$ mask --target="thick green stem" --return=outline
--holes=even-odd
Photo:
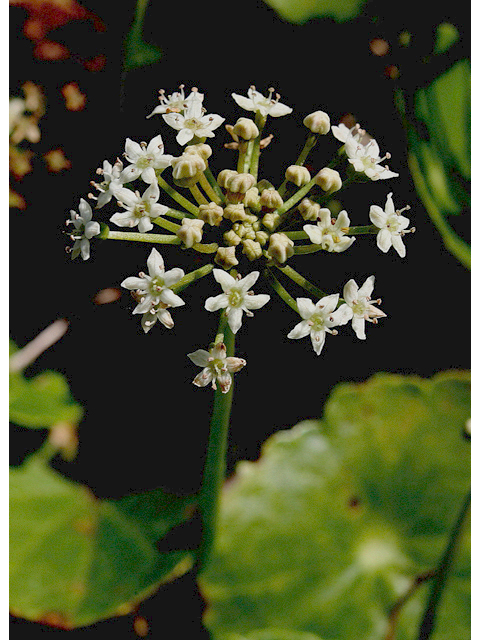
[[[470,507],[471,497],[470,489],[460,511],[452,531],[446,548],[438,567],[433,580],[432,588],[419,629],[418,640],[428,640],[431,636],[434,630],[438,609],[455,553]]]
[[[163,189],[169,196],[179,204],[184,207],[187,211],[197,217],[198,211],[198,207],[188,200],[167,183],[160,175],[161,171],[156,171],[157,178],[159,187]]]
[[[202,204],[208,204],[208,201],[202,193],[196,183],[189,188],[191,193],[199,205]]]
[[[238,144],[239,157],[237,163],[237,169],[238,173],[245,173],[245,163],[247,152],[248,142],[242,139]]]
[[[152,221],[159,226],[175,234],[177,233],[177,232],[181,227],[181,225],[179,225],[168,220],[166,220],[160,216],[158,217],[153,219]]]
[[[269,268],[266,268],[264,272],[264,276],[267,281],[276,293],[280,296],[282,300],[296,312],[298,313],[298,307],[294,299],[285,289],[274,275]]]
[[[202,523],[202,542],[197,560],[197,564],[200,571],[206,566],[214,545],[217,530],[221,491],[225,478],[228,432],[233,395],[233,381],[228,393],[222,393],[219,385],[215,391],[213,410],[210,425],[210,431],[199,501]],[[227,356],[234,356],[234,341],[235,337],[228,326],[226,314],[222,311],[215,343],[224,341],[227,351]]]
[[[212,200],[211,201],[217,204],[221,204],[223,200],[217,193],[215,189],[211,185],[204,173],[202,173],[200,177],[200,184],[208,197]]]
[[[188,273],[175,284],[170,287],[173,292],[177,294],[182,291],[188,286],[197,280],[209,274],[213,269],[214,265],[210,263],[193,271]]]
[[[297,255],[303,255],[317,252],[323,250],[323,246],[315,244],[310,244],[312,245],[308,245],[296,246],[294,248],[294,254]]]
[[[310,282],[299,273],[294,270],[293,268],[288,265],[282,266],[277,265],[277,268],[288,277],[301,287],[318,298],[320,299],[328,295],[312,283]]]
[[[259,132],[258,136],[254,139],[253,145],[249,169],[249,173],[253,175],[257,180],[258,176],[258,171],[260,152],[260,145],[262,137],[262,132],[265,125],[267,116],[262,116],[260,112],[256,112],[255,118],[255,122],[258,128]]]
[[[204,174],[208,182],[216,194],[219,199],[220,203],[225,202],[225,198],[223,193],[209,167],[207,167],[204,172]]]
[[[122,240],[142,242],[161,244],[180,244],[181,240],[176,236],[165,234],[160,234],[129,232],[109,231],[105,239],[114,240]]]
[[[192,219],[196,218],[195,217],[195,216],[189,213],[180,211],[177,210],[172,208],[168,208],[168,210],[163,214],[161,215],[165,215],[171,217],[175,219],[183,220],[186,217]]]

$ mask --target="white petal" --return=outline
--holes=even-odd
[[[392,235],[389,230],[385,229],[381,229],[377,235],[377,245],[380,250],[385,253],[389,250],[392,245]]]
[[[153,228],[153,224],[148,216],[143,216],[138,222],[138,228],[141,233],[145,233],[149,231]]]
[[[130,162],[135,163],[138,158],[143,157],[144,153],[141,146],[136,142],[127,137],[125,144],[125,153]]]
[[[181,145],[184,145],[191,140],[194,136],[194,132],[190,129],[184,129],[180,130],[176,137],[177,142]]]
[[[316,354],[320,355],[324,345],[325,341],[325,336],[326,334],[324,330],[319,330],[317,331],[311,331],[310,335],[313,348]]]
[[[125,207],[132,208],[139,203],[139,199],[137,195],[130,189],[123,187],[117,190],[115,194],[116,199],[124,205]]]
[[[163,325],[164,326],[169,329],[173,328],[174,324],[174,322],[171,315],[169,311],[165,309],[159,309],[157,312],[156,317]]]
[[[360,289],[359,288],[358,293],[359,297],[365,297],[370,298],[373,291],[375,279],[375,276],[371,275],[367,279]]]
[[[85,226],[85,230],[84,234],[87,239],[89,239],[99,234],[100,232],[100,225],[98,222],[94,222],[90,221],[92,222],[87,222]]]
[[[400,257],[405,257],[406,253],[406,248],[400,235],[392,235],[391,239],[393,246],[397,252]]]
[[[148,167],[141,172],[141,176],[143,181],[148,184],[157,183],[155,171],[153,167]]]
[[[339,298],[339,294],[330,294],[332,295],[325,296],[318,301],[315,305],[317,309],[321,309],[324,314],[329,314],[333,312],[337,305]]]
[[[355,300],[357,300],[359,288],[354,279],[350,279],[345,285],[343,289],[343,297],[347,303],[347,304],[351,305]]]
[[[303,320],[303,321],[297,324],[287,335],[288,338],[293,339],[300,339],[310,334],[311,330],[311,326],[307,320]]]
[[[147,281],[143,278],[136,277],[132,276],[132,277],[125,278],[121,284],[122,288],[123,287],[130,290],[135,290],[139,289],[144,290],[146,289],[148,285]]]
[[[80,241],[80,248],[82,259],[85,260],[89,259],[90,255],[90,243],[88,239],[84,238],[83,237]]]
[[[326,321],[326,325],[330,328],[336,326],[342,326],[348,323],[352,319],[353,315],[353,311],[351,307],[346,304],[342,304],[337,310],[330,314]]]
[[[146,116],[147,119],[151,118],[152,116],[156,114],[160,114],[165,113],[165,112],[167,108],[165,105],[159,105],[154,109],[150,115]]]
[[[369,215],[370,219],[373,224],[379,228],[383,228],[385,226],[387,217],[385,213],[379,206],[375,205],[371,205]]]
[[[163,276],[164,283],[166,287],[170,287],[178,282],[185,275],[184,271],[180,268],[173,268],[165,273]]]
[[[193,381],[194,385],[201,387],[207,386],[213,379],[213,374],[210,368],[206,368],[196,376]]]
[[[217,381],[220,387],[222,393],[228,393],[232,383],[232,378],[229,372],[227,371],[220,373],[217,377]]]
[[[168,125],[177,130],[183,129],[184,125],[185,118],[181,114],[175,113],[167,113],[162,116],[164,120]]]
[[[385,212],[387,215],[391,215],[395,214],[395,209],[393,201],[393,194],[392,192],[387,195],[387,198],[385,208]]]
[[[358,339],[366,340],[365,327],[365,320],[362,316],[362,318],[354,317],[352,320],[352,327]]]
[[[246,295],[243,303],[243,307],[249,310],[254,310],[259,309],[269,302],[271,296],[267,294],[260,294],[256,295]]]
[[[84,222],[89,222],[92,218],[92,211],[91,207],[88,202],[81,198],[80,200],[79,207],[79,211],[82,218]]]
[[[209,297],[205,302],[205,309],[209,311],[216,311],[222,308],[226,308],[228,304],[228,298],[226,294],[221,294],[214,297]]]
[[[318,226],[314,225],[303,225],[303,229],[307,234],[310,240],[314,244],[321,244],[323,236],[322,231]]]
[[[242,108],[248,111],[255,111],[256,109],[255,105],[251,99],[245,97],[238,94],[232,93],[232,96],[236,103]]]
[[[147,260],[147,266],[149,273],[150,277],[163,276],[164,274],[164,263],[163,259],[161,255],[154,247],[151,251]]]
[[[260,272],[258,271],[253,271],[248,274],[238,282],[236,286],[245,294],[249,291],[258,279]]]
[[[315,305],[311,299],[305,298],[297,298],[296,301],[298,309],[299,314],[304,320],[308,320],[311,316],[316,310]]]
[[[187,357],[196,365],[203,368],[208,366],[210,354],[207,350],[199,349],[194,352],[187,354]]]
[[[348,215],[346,211],[342,210],[339,214],[337,218],[337,220],[334,226],[336,229],[340,229],[350,227],[350,220]]]
[[[292,108],[289,107],[281,103],[276,102],[269,111],[269,115],[272,117],[280,117],[292,113]]]
[[[242,320],[243,310],[240,308],[232,308],[228,313],[228,323],[232,332],[236,334],[240,328],[242,324]]]
[[[155,182],[152,182],[148,188],[145,191],[141,199],[145,202],[149,201],[150,202],[155,202],[158,200],[160,193],[158,184],[155,179]]]
[[[133,227],[137,224],[137,220],[129,210],[124,212],[118,212],[111,216],[110,221],[120,227]]]
[[[213,274],[215,279],[221,286],[224,292],[230,291],[231,287],[235,285],[237,281],[232,276],[222,269],[213,269]]]
[[[150,309],[152,305],[152,298],[149,296],[145,296],[144,300],[139,303],[135,308],[132,313],[133,314],[144,314],[150,311]],[[154,314],[149,314],[152,315]]]
[[[160,299],[163,303],[168,305],[172,307],[177,307],[185,305],[185,303],[179,296],[169,289],[164,289],[160,294]]]
[[[123,183],[131,182],[138,178],[138,176],[142,173],[142,169],[138,168],[135,164],[131,164],[122,171],[120,175],[120,181]]]
[[[163,141],[161,135],[157,135],[149,142],[146,150],[150,155],[150,153],[162,155],[164,150],[164,146]]]

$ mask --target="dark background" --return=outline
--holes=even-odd
[[[237,353],[249,363],[237,377],[230,435],[229,473],[239,459],[256,459],[266,437],[303,419],[320,417],[325,399],[339,381],[363,381],[379,370],[429,377],[441,370],[470,367],[469,274],[446,250],[417,196],[407,167],[405,134],[393,103],[394,82],[385,68],[396,64],[402,82],[411,70],[411,61],[429,46],[434,25],[449,19],[468,36],[469,11],[465,3],[435,3],[419,14],[418,3],[370,3],[364,15],[347,24],[318,19],[300,27],[287,24],[262,2],[220,3],[151,3],[145,25],[145,38],[164,49],[158,64],[121,74],[122,42],[133,14],[133,3],[82,2],[105,21],[106,32],[96,32],[90,21],[72,22],[49,34],[76,54],[63,61],[38,61],[32,54],[33,44],[21,34],[26,10],[10,8],[10,93],[18,95],[26,79],[41,85],[47,97],[47,113],[40,123],[42,138],[34,151],[62,146],[73,167],[61,175],[51,175],[41,163],[20,185],[29,204],[25,211],[10,209],[10,335],[20,347],[57,318],[64,317],[71,323],[67,335],[26,371],[28,375],[51,368],[66,374],[75,398],[86,408],[75,463],[54,462],[65,474],[87,484],[98,497],[112,497],[159,486],[184,494],[198,490],[208,434],[211,390],[195,388],[190,382],[199,370],[184,355],[209,343],[216,331],[216,315],[203,311],[204,298],[218,293],[209,277],[183,292],[187,305],[174,311],[175,329],[168,331],[158,324],[145,336],[127,291],[115,303],[98,306],[92,300],[100,289],[118,286],[123,279],[143,269],[150,247],[126,242],[93,242],[90,261],[71,261],[65,252],[64,222],[70,209],[78,209],[79,197],[86,197],[97,167],[123,153],[125,137],[147,141],[161,132],[168,153],[180,154],[172,132],[159,116],[145,120],[157,103],[158,88],[170,93],[181,83],[204,90],[207,110],[224,116],[231,125],[244,113],[229,96],[233,91],[244,95],[252,82],[262,92],[273,85],[295,112],[292,116],[269,121],[267,130],[276,136],[261,158],[261,176],[280,184],[285,167],[293,162],[304,142],[303,116],[316,109],[328,111],[333,125],[349,112],[393,155],[389,164],[400,178],[350,187],[341,198],[353,224],[367,224],[370,204],[384,205],[388,191],[393,191],[396,208],[411,204],[410,218],[418,233],[406,237],[407,255],[403,260],[392,250],[384,255],[376,248],[374,237],[360,237],[344,254],[316,254],[292,260],[292,265],[327,291],[339,291],[351,276],[361,285],[370,274],[377,276],[374,296],[381,296],[388,317],[367,328],[367,341],[359,341],[348,327],[336,337],[328,336],[321,357],[315,356],[308,339],[293,341],[285,337],[299,318],[273,294],[269,304],[245,322],[237,337]],[[141,604],[138,612],[150,622],[150,637],[207,637],[201,626],[202,601],[192,576],[184,577]],[[132,615],[69,632],[71,637],[136,638]],[[12,463],[17,464],[38,445],[45,434],[14,428],[11,437]],[[73,80],[87,96],[86,108],[78,113],[66,112],[59,88]],[[212,141],[214,171],[235,166],[235,153],[218,147],[229,139],[222,126]],[[33,639],[44,633],[68,632],[12,618],[11,638]],[[317,170],[327,164],[338,145],[330,135],[310,157]],[[394,39],[404,27],[414,33],[412,53],[401,54]],[[96,73],[86,70],[79,61],[101,53],[108,59],[105,69]],[[373,38],[385,38],[392,46],[384,58],[373,55],[368,45]],[[185,257],[174,247],[162,251],[168,268],[185,265]],[[181,535],[193,545],[197,541],[198,529],[194,523]],[[465,218],[454,223],[466,237],[470,221]],[[108,222],[108,206],[96,218]],[[254,292],[270,292],[260,282]]]

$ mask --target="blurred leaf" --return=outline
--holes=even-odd
[[[82,408],[73,400],[66,380],[60,373],[52,371],[45,371],[31,379],[25,378],[21,372],[10,372],[10,421],[22,427],[35,428],[48,428],[61,422],[67,422],[75,425],[79,423],[83,412]]]
[[[191,499],[169,496],[158,490],[118,500],[98,500],[86,487],[67,479],[46,465],[40,457],[33,455],[21,467],[10,470],[10,526],[11,608],[14,615],[68,629],[89,624],[111,616],[129,613],[137,603],[157,589],[160,584],[182,574],[191,567],[191,556],[182,550],[159,554],[154,544],[166,532],[187,518]]]
[[[154,45],[144,42],[142,32],[146,9],[148,4],[148,0],[137,0],[136,5],[135,17],[130,30],[126,37],[124,47],[124,70],[129,71],[133,69],[158,62],[162,55],[161,49]]]
[[[404,118],[409,140],[409,165],[416,188],[432,220],[442,236],[446,246],[464,266],[470,268],[470,246],[454,232],[447,219],[449,215],[458,215],[466,212],[470,205],[470,62],[466,59],[456,61],[447,71],[436,78],[428,86],[417,89],[411,104],[405,101],[404,96],[398,96],[397,103]],[[452,25],[445,23],[438,27],[436,49],[437,54],[448,56],[448,47],[456,41],[458,33]]]
[[[360,13],[366,0],[264,0],[284,19],[296,23],[303,23],[312,18],[330,17],[340,23],[353,18]]]
[[[379,373],[365,384],[339,384],[327,403],[323,420],[302,422],[291,430],[275,433],[266,443],[258,463],[241,462],[233,479],[225,486],[216,552],[201,578],[202,590],[209,604],[205,619],[216,640],[265,637],[274,629],[276,633],[313,634],[324,640],[385,640],[389,613],[394,604],[407,593],[417,577],[436,568],[469,485],[469,443],[461,436],[470,411],[469,374],[449,371],[430,380]],[[468,585],[468,545],[465,539],[444,596],[438,626],[431,640],[466,640],[469,628]],[[412,640],[419,623],[428,593],[427,582],[418,587],[401,610],[395,640]]]

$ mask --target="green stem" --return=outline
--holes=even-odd
[[[351,235],[374,234],[378,234],[379,228],[374,225],[367,225],[365,226],[353,226],[349,227],[347,231],[345,231],[345,235]]]
[[[187,211],[197,217],[198,211],[198,207],[191,202],[179,193],[164,180],[161,176],[159,171],[156,171],[157,178],[159,187],[163,189],[169,196],[179,204],[184,207]]]
[[[179,225],[168,220],[166,220],[160,216],[158,217],[153,219],[152,221],[159,226],[176,234],[177,232],[181,227],[181,225]]]
[[[311,245],[307,245],[297,246],[294,247],[294,254],[297,255],[303,255],[317,252],[323,250],[322,245],[312,244]]]
[[[282,233],[292,240],[300,240],[307,239],[309,238],[308,234],[304,231],[282,231]]]
[[[282,300],[296,312],[298,313],[298,307],[294,299],[285,289],[274,275],[269,268],[266,268],[264,272],[264,276],[267,281],[276,293],[280,296]]]
[[[222,393],[219,385],[215,391],[213,410],[210,425],[210,431],[199,501],[202,523],[202,541],[198,556],[197,563],[200,571],[206,567],[215,542],[215,538],[218,525],[218,519],[221,491],[225,479],[228,433],[233,395],[233,381],[228,393]],[[227,350],[227,356],[233,356],[235,337],[228,325],[226,315],[222,310],[215,343],[224,342]]]
[[[186,212],[179,211],[175,209],[169,208],[168,209],[163,215],[166,215],[175,219],[183,220],[186,217],[191,219],[195,218],[195,216]]]
[[[195,184],[190,187],[189,188],[191,193],[199,205],[202,204],[208,204],[208,201],[202,193],[199,188],[197,184]]]
[[[328,295],[328,294],[319,289],[317,286],[310,282],[300,274],[294,270],[291,266],[287,265],[283,266],[276,265],[278,269],[298,285],[303,288],[307,291],[315,296],[320,299]]]
[[[225,202],[225,198],[223,193],[209,167],[207,167],[204,172],[204,174],[208,182],[216,194],[219,199],[220,203]]]
[[[254,144],[254,140],[250,140],[247,144],[247,148],[244,163],[244,172],[246,173],[250,171],[251,162],[253,151]]]
[[[200,177],[200,184],[211,201],[217,204],[221,204],[222,200],[218,195],[214,188],[211,185],[204,173],[202,173]]]
[[[109,231],[105,239],[114,240],[123,240],[163,244],[180,244],[181,240],[176,236],[165,234],[158,234],[130,232]]]
[[[258,136],[254,139],[253,145],[249,169],[249,173],[253,175],[257,180],[258,176],[258,171],[260,152],[260,144],[262,137],[262,132],[266,122],[267,116],[262,116],[260,112],[256,112],[255,119],[255,124],[257,125],[259,132]]]
[[[197,280],[198,280],[209,274],[213,269],[214,265],[210,263],[193,271],[188,273],[175,284],[170,287],[173,292],[177,294],[182,291],[188,286]]]
[[[318,139],[318,135],[310,132],[307,137],[306,141],[302,150],[299,156],[294,164],[298,166],[303,166],[307,158],[309,153],[316,143]],[[286,191],[288,180],[287,182],[286,178],[279,188],[278,191],[283,198]]]
[[[239,155],[237,163],[237,173],[245,173],[245,163],[247,152],[248,145],[247,141],[243,140],[239,140],[238,147]]]
[[[432,588],[419,629],[418,640],[428,640],[431,636],[434,630],[438,609],[455,553],[465,522],[467,514],[470,508],[471,494],[469,490],[457,518],[451,533],[448,543],[438,567],[433,582]]]
[[[209,254],[214,253],[218,250],[219,246],[217,243],[211,243],[207,244],[199,243],[195,243],[192,248],[198,252],[200,253]]]

